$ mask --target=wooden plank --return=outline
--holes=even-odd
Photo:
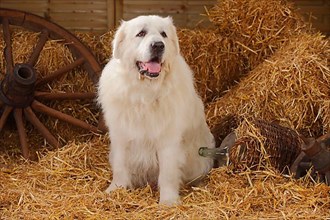
[[[107,0],[107,27],[108,29],[112,29],[115,28],[116,24],[116,20],[115,18],[116,14],[115,7],[115,0]]]
[[[48,5],[48,0],[38,0],[20,1],[21,2],[10,0],[0,0],[0,7],[5,8],[11,9],[20,10],[32,13],[40,16],[44,16],[47,11]]]
[[[78,1],[70,0],[49,0],[49,16],[51,20],[70,30],[79,31],[91,31],[98,32],[102,31],[104,32],[108,29],[107,4],[107,0],[96,0],[92,1],[88,0],[82,0]]]
[[[51,19],[54,20],[65,20],[78,22],[81,24],[79,25],[84,25],[83,22],[89,22],[102,23],[103,25],[107,24],[107,20],[106,16],[103,15],[105,14],[93,14],[93,16],[86,16],[86,14],[82,13],[70,13],[70,15],[66,15],[63,13],[52,13],[51,15]]]
[[[69,1],[64,3],[59,4],[58,2],[51,2],[49,6],[50,11],[60,11],[64,12],[79,11],[87,11],[100,12],[104,13],[107,9],[107,6],[105,1],[103,2],[87,3],[83,3],[79,4],[72,2]]]
[[[173,18],[174,22],[174,24],[178,27],[185,27],[187,23],[187,19],[186,15],[180,14],[176,14],[170,15],[166,13],[158,13],[158,15],[164,17],[171,16]],[[136,15],[135,13],[124,13],[124,14],[125,19],[123,20],[128,20],[133,18],[137,16]]]
[[[176,5],[185,4],[186,1],[172,0],[157,0],[159,1],[151,0],[124,0],[124,5],[145,5],[156,4],[154,3],[161,5]]]
[[[309,0],[291,0],[307,20],[311,14],[315,19],[312,19],[312,23],[314,28],[321,31],[322,32],[329,35],[330,33],[330,0],[313,0],[315,1]]]
[[[207,6],[212,7],[218,2],[215,0],[206,0],[202,1],[198,0],[194,1],[195,0],[189,0],[188,2],[187,0],[187,5],[203,6]]]
[[[324,7],[316,6],[310,6],[308,7],[300,7],[300,10],[306,13],[311,13],[316,15],[317,14],[330,14],[330,7],[326,7],[322,6]]]
[[[326,1],[327,0],[290,0],[295,3],[296,3],[296,4],[301,6],[306,5],[324,5]]]
[[[155,14],[163,16],[169,16],[173,17],[174,22],[176,26],[181,27],[197,27],[195,26],[201,23],[206,26],[210,26],[210,22],[208,21],[207,17],[201,15],[206,14],[205,7],[211,8],[215,4],[216,0],[202,1],[195,1],[191,0],[181,1],[175,1],[163,0],[155,2],[156,1],[148,0],[141,1],[126,0],[124,3],[124,12],[123,17],[127,20],[142,14]]]
[[[198,12],[205,11],[203,7],[190,7],[188,8],[180,5],[176,6],[161,6],[157,5],[139,6],[129,6],[125,5],[124,8],[124,12],[127,12],[132,13],[130,12],[139,13],[148,13],[152,12],[156,14],[161,13],[181,13],[194,12]]]
[[[208,22],[208,19],[201,14],[206,14],[205,7],[209,8],[213,7],[217,0],[206,0],[202,1],[198,0],[161,0],[157,1],[151,0],[124,0],[124,12],[123,17],[127,20],[142,14],[155,14],[163,16],[172,16],[177,27],[194,27],[198,24]],[[209,24],[205,25],[209,27]]]
[[[119,25],[121,20],[123,19],[124,7],[124,0],[115,0],[115,13],[116,11],[115,16],[116,26],[118,26]]]
[[[127,13],[134,13],[138,15],[141,14],[161,14],[165,13],[172,14],[181,14],[185,12],[185,10],[184,9],[171,7],[167,8],[158,8],[156,9],[152,7],[142,7],[132,6],[134,7],[127,6],[125,7],[124,5],[124,14]]]

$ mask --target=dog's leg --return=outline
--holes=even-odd
[[[111,183],[109,187],[107,188],[105,192],[108,193],[118,188],[126,188],[131,187],[131,182],[129,170],[127,166],[127,160],[128,160],[126,152],[128,144],[112,140],[111,147],[110,158],[109,158],[112,169],[113,174],[113,178]]]
[[[179,191],[180,185],[182,181],[182,173],[181,169],[185,160],[185,156],[180,147],[178,143],[171,142],[164,146],[158,151],[159,169],[159,177],[158,182],[160,190],[160,204],[171,205],[179,204],[180,202],[179,195]]]

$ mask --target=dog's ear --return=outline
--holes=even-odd
[[[124,40],[125,36],[125,27],[126,22],[122,20],[120,25],[116,32],[112,43],[113,49],[112,53],[114,58],[119,59],[122,55],[122,44]]]
[[[177,54],[181,53],[180,52],[180,50],[178,38],[175,25],[174,24],[172,17],[169,16],[165,18],[169,24],[168,26],[171,28],[171,31],[173,34],[171,41],[172,39],[173,44],[175,47]]]

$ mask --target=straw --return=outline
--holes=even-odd
[[[329,109],[329,80],[330,72],[328,60],[330,53],[330,47],[327,39],[320,34],[311,34],[305,33],[293,38],[270,58],[251,71],[247,77],[242,80],[239,84],[225,95],[209,105],[207,109],[207,117],[211,127],[221,123],[223,118],[233,114],[237,117],[242,118],[257,118],[269,121],[276,121],[285,126],[299,131],[302,135],[311,136],[320,136],[325,129],[329,127],[328,115]]]

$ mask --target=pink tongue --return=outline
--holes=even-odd
[[[161,71],[161,67],[160,63],[154,62],[148,62],[144,63],[144,65],[150,74],[151,73],[159,73]]]

